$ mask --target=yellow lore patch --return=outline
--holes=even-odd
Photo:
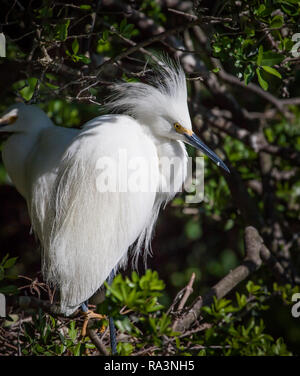
[[[174,123],[174,127],[177,133],[184,134],[186,134],[190,136],[194,133],[192,132],[194,131],[184,128],[180,123],[176,122]]]

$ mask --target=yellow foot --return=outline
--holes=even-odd
[[[82,327],[81,336],[84,337],[86,336],[87,327],[90,319],[96,319],[101,320],[106,319],[106,316],[104,315],[99,314],[94,312],[90,310],[89,309],[88,311],[83,313],[84,317],[85,316],[84,322]],[[105,328],[103,325],[102,328],[101,327],[100,332],[103,332]]]

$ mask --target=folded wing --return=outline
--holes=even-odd
[[[128,248],[140,237],[145,235],[145,230],[152,221],[158,178],[158,161],[155,147],[151,140],[143,133],[138,123],[128,116],[111,115],[95,119],[85,127],[66,150],[60,164],[43,225],[44,249],[44,274],[47,280],[59,286],[61,297],[61,309],[68,315],[99,289],[112,270],[126,262]],[[124,169],[127,164],[127,175]]]

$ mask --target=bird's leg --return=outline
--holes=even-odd
[[[85,317],[81,332],[81,336],[84,337],[86,336],[87,327],[90,319],[96,319],[101,320],[106,318],[106,316],[96,313],[91,310],[88,309],[88,303],[87,301],[83,303],[82,302],[81,308]],[[103,327],[99,330],[102,332],[104,331],[104,327]]]
[[[116,355],[117,353],[117,343],[116,334],[116,330],[113,318],[111,317],[109,317],[110,339],[112,355]],[[115,274],[114,270],[112,270],[108,278],[108,284],[111,285],[114,279],[115,275]]]

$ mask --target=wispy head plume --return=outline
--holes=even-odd
[[[149,79],[147,84],[138,82],[122,83],[115,84],[112,88],[113,93],[108,99],[108,103],[104,106],[107,110],[115,112],[122,112],[140,120],[143,120],[149,116],[153,115],[153,108],[155,108],[156,115],[165,115],[168,111],[174,114],[183,107],[186,112],[187,92],[185,73],[178,62],[164,56],[159,58],[159,63],[155,62],[150,63],[153,70],[153,77]]]

